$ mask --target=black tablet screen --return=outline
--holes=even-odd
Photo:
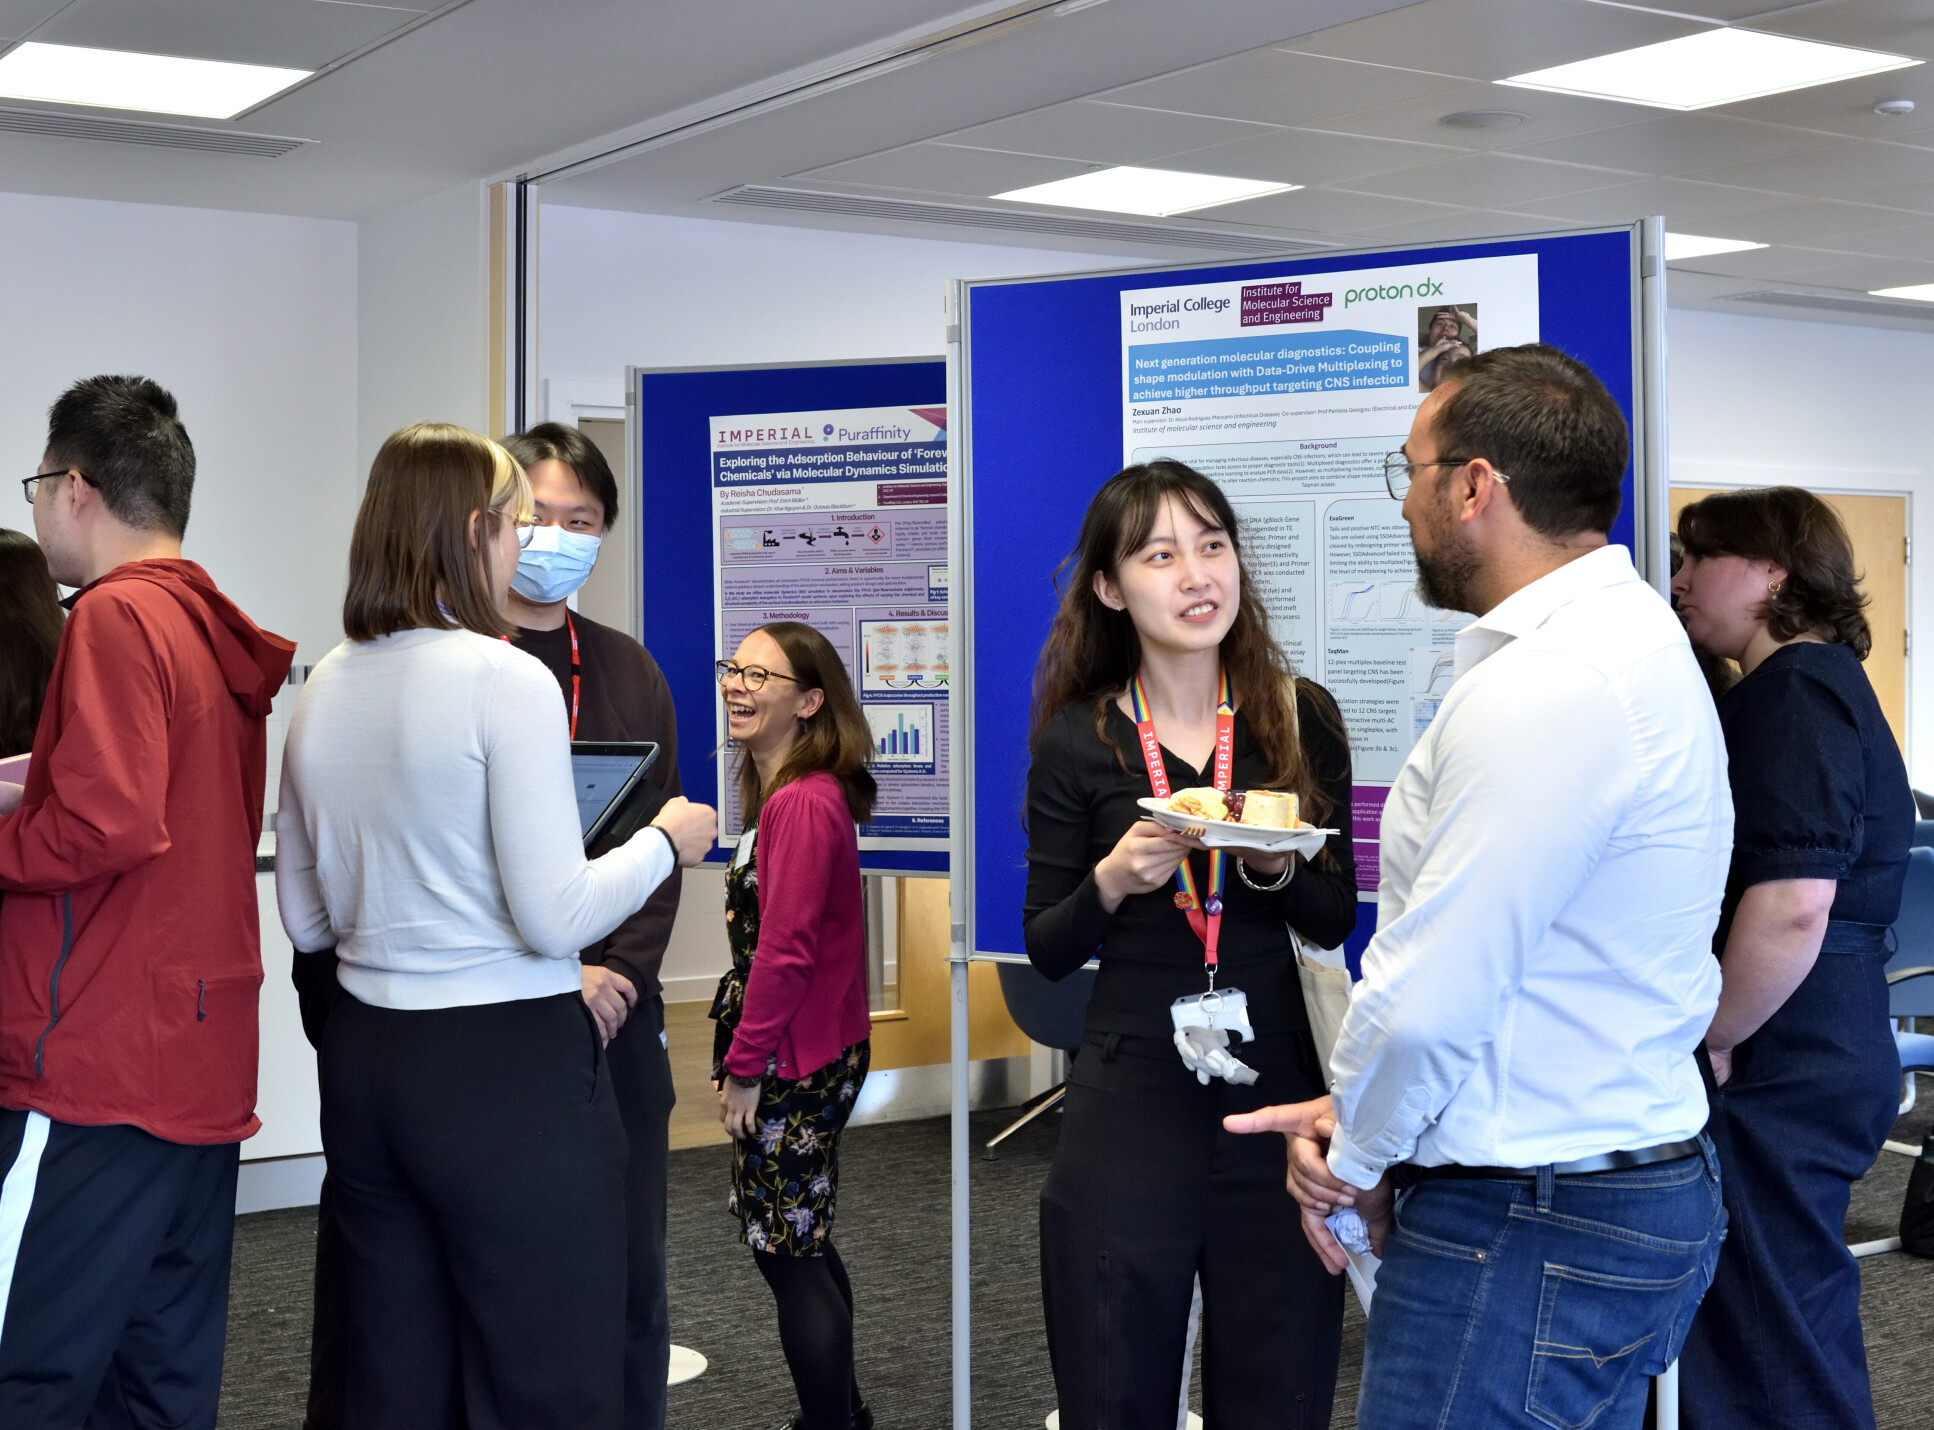
[[[590,754],[574,752],[571,756],[581,835],[587,835],[611,804],[624,790],[634,774],[645,761],[638,756],[626,754]]]

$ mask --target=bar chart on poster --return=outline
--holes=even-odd
[[[1120,467],[1167,458],[1185,463],[1217,481],[1238,513],[1245,571],[1263,596],[1273,633],[1297,670],[1333,693],[1348,725],[1355,785],[1351,813],[1364,913],[1349,946],[1354,956],[1373,928],[1379,824],[1389,786],[1451,685],[1453,636],[1471,617],[1431,607],[1420,595],[1408,525],[1385,485],[1384,458],[1403,444],[1420,401],[1476,353],[1521,343],[1550,342],[1591,365],[1633,422],[1634,459],[1613,540],[1631,546],[1643,572],[1663,538],[1664,484],[1656,423],[1660,364],[1649,338],[1643,223],[1614,229],[1357,254],[1328,253],[1278,261],[962,284],[955,290],[961,340],[954,368],[958,484],[957,719],[969,794],[957,812],[957,865],[970,868],[968,947],[977,955],[1019,956],[1026,838],[1015,816],[1025,802],[1030,678],[1058,600],[1046,577],[1072,549],[1087,500]]]

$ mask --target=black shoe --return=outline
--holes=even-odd
[[[863,1401],[854,1412],[851,1419],[851,1430],[873,1430],[875,1421],[873,1413]],[[810,1430],[802,1414],[790,1418],[779,1426],[776,1430]]]

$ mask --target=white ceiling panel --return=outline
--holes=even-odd
[[[1286,129],[1175,156],[1172,167],[1243,177],[1307,185],[1331,183],[1420,165],[1463,153],[1449,146],[1415,144],[1307,129]]]
[[[1711,110],[1708,114],[1738,117],[1870,140],[1934,145],[1934,64],[1924,64],[1914,68],[1752,100]],[[1883,99],[1909,98],[1918,106],[1912,115],[1884,116],[1873,112],[1873,105]]]
[[[1665,175],[1775,159],[1831,147],[1842,141],[1831,135],[1699,113],[1675,113],[1646,118],[1589,133],[1511,145],[1511,152],[1537,157]],[[1743,186],[1786,191],[1786,186],[1762,181]]]
[[[1494,209],[1523,209],[1552,196],[1603,188],[1633,180],[1634,174],[1490,153],[1476,153],[1392,173],[1370,176],[1338,187],[1453,205]]]
[[[1904,185],[1890,189],[1885,198],[1884,207],[1896,210],[1909,210],[1919,214],[1934,214],[1934,184]]]
[[[1934,262],[1934,223],[1923,222],[1899,227],[1872,231],[1848,236],[1835,242],[1833,247],[1881,257],[1900,258]]]
[[[1934,59],[1934,14],[1923,0],[1834,0],[1830,3],[1810,7],[1784,6],[1790,13],[1769,15],[1752,23],[1753,28],[1846,45],[1860,46]]]
[[[1094,167],[1086,162],[951,146],[927,142],[801,172],[788,177],[985,198],[1004,191],[1071,176]]]
[[[1447,207],[1396,198],[1309,187],[1207,211],[1203,214],[1247,225],[1288,228],[1345,235],[1360,234],[1389,224],[1426,219],[1451,212]]]
[[[1467,83],[1427,95],[1314,119],[1306,126],[1337,132],[1456,146],[1476,150],[1505,148],[1630,122],[1633,116],[1629,106],[1575,97]],[[1509,128],[1479,129],[1446,126],[1440,122],[1446,114],[1475,110],[1509,110],[1530,115],[1528,122]]]
[[[1934,149],[1842,141],[1829,147],[1780,158],[1691,170],[1690,177],[1754,188],[1781,190],[1810,197],[1849,199],[1880,204],[1887,204],[1889,192],[1904,186],[1934,183]]]
[[[67,0],[0,0],[0,36],[9,39],[21,39],[60,10]]]
[[[1225,142],[1275,132],[1273,127],[1251,122],[1146,109],[1082,99],[939,136],[950,144],[1107,164],[1148,165],[1171,156]]]
[[[1934,282],[1934,261],[1917,261],[1909,259],[1857,257],[1823,264],[1816,268],[1800,270],[1788,275],[1790,281],[1815,285],[1845,288],[1868,293],[1875,289]]]
[[[1733,217],[1757,209],[1791,204],[1788,196],[1661,177],[1572,194],[1543,197],[1526,206],[1531,212],[1577,224],[1619,223],[1656,214],[1664,215],[1668,229],[1714,237],[1740,237],[1725,227]]]
[[[32,36],[36,41],[314,70],[416,19],[426,5],[407,8],[304,0],[77,0]]]
[[[1793,280],[1801,273],[1818,271],[1827,266],[1853,259],[1828,251],[1775,247],[1704,257],[1668,266],[1673,271],[1680,269],[1725,275],[1754,281]]]
[[[1927,215],[1910,211],[1825,200],[1813,200],[1739,213],[1730,220],[1727,237],[1770,243],[1858,251],[1860,235],[1924,222]]]
[[[1541,220],[1524,214],[1481,210],[1453,210],[1446,215],[1419,222],[1413,221],[1376,229],[1372,235],[1377,243],[1449,241],[1506,236],[1562,229],[1570,225]]]
[[[1694,33],[1711,27],[1694,21],[1649,12],[1570,0],[1430,0],[1423,4],[1347,24],[1284,46],[1296,51],[1489,80]]]
[[[1265,48],[1106,92],[1106,99],[1156,108],[1282,124],[1303,124],[1332,114],[1459,89],[1460,81],[1440,75],[1378,65],[1339,61]]]

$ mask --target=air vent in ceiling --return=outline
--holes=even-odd
[[[1870,317],[1889,317],[1934,323],[1934,305],[1851,296],[1839,296],[1780,290],[1763,290],[1753,292],[1719,295],[1722,301],[1814,309],[1857,314]]]
[[[67,112],[0,107],[0,131],[193,150],[204,152],[274,158],[318,141],[235,130],[76,114]]]
[[[711,202],[852,217],[987,229],[1104,241],[1148,244],[1240,254],[1271,255],[1331,248],[1332,244],[1180,225],[1133,223],[1027,211],[886,198],[764,185],[744,185],[714,196]]]

